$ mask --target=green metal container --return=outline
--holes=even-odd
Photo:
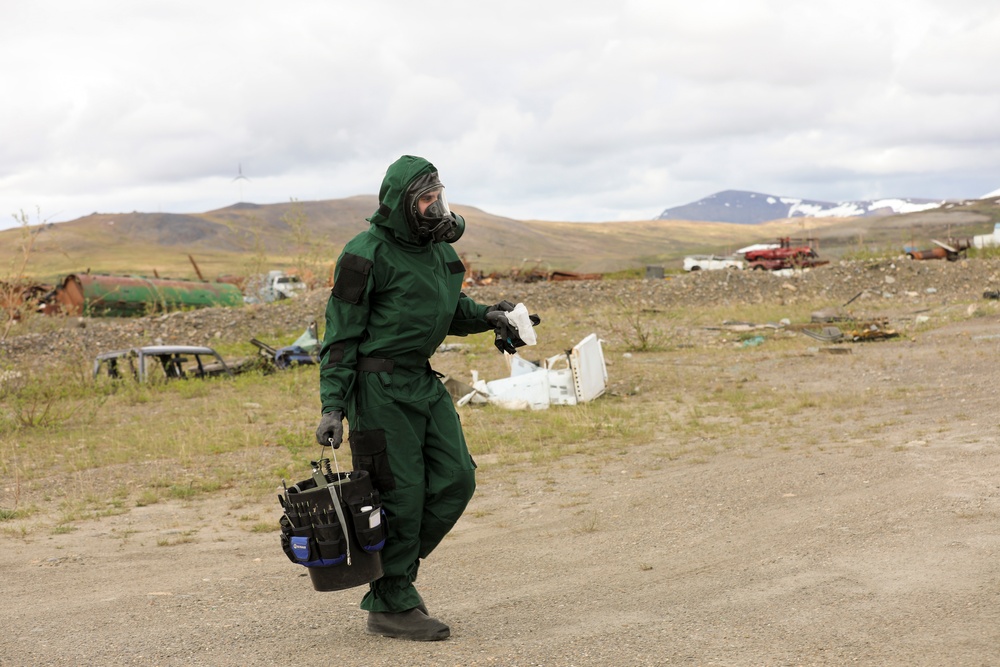
[[[232,284],[174,279],[163,279],[140,276],[116,276],[104,274],[70,274],[64,278],[56,293],[56,300],[63,311],[69,314],[96,316],[133,316],[180,310],[219,306],[238,306],[243,304],[243,296],[239,288]]]

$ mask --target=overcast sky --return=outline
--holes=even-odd
[[[546,0],[494,2],[298,1],[0,0],[0,137],[0,227],[11,227],[22,210],[34,221],[65,221],[95,212],[204,212],[243,200],[260,204],[376,194],[386,167],[401,154],[423,155],[439,168],[450,201],[521,219],[600,221],[645,219],[727,188],[830,201],[891,197],[974,198],[1000,189],[1000,4],[994,0]]]

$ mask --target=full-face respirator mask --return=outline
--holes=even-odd
[[[406,217],[411,230],[418,241],[438,243],[443,242],[454,243],[464,234],[465,220],[451,211],[448,205],[443,186],[439,181],[437,172],[431,172],[416,179],[410,186],[407,194]]]

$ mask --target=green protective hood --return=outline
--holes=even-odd
[[[371,224],[387,231],[401,243],[417,246],[417,241],[411,232],[405,216],[405,196],[409,185],[416,179],[424,174],[436,171],[435,166],[425,159],[420,157],[404,155],[391,164],[387,170],[379,192],[379,208],[368,220]]]

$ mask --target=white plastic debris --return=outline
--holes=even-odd
[[[537,339],[529,315],[527,308],[523,303],[518,303],[513,310],[507,313],[507,319],[518,329],[518,336],[528,347],[537,344]]]
[[[603,394],[606,388],[608,376],[600,340],[596,334],[590,334],[582,340],[567,354],[556,355],[545,360],[541,367],[517,355],[506,355],[510,368],[510,377],[486,382],[478,378],[478,371],[473,371],[473,394],[462,398],[460,404],[485,401],[509,409],[546,409],[551,405],[573,405],[591,401]]]
[[[547,373],[541,368],[533,372],[519,374],[515,376],[487,382],[488,401],[512,409],[524,409],[529,408],[533,410],[546,409],[549,405],[548,382]]]
[[[574,387],[578,402],[588,402],[602,395],[606,389],[608,376],[600,340],[595,334],[590,334],[572,349],[570,355],[570,367],[573,371]]]

